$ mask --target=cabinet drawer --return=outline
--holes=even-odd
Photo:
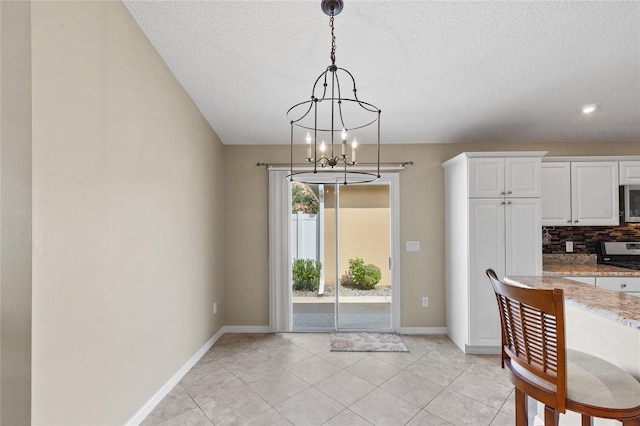
[[[628,292],[640,292],[640,277],[596,277],[596,286],[608,289],[613,290]]]

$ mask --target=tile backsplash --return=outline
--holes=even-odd
[[[640,241],[640,224],[622,224],[624,225],[612,227],[601,226],[547,227],[542,229],[543,237],[543,254],[554,254],[565,253],[565,241],[573,241],[573,253],[582,254],[593,254],[597,252],[597,246],[600,241]],[[548,243],[544,243],[545,228],[548,232],[551,238],[547,237]]]

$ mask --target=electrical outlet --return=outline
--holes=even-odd
[[[429,298],[427,297],[422,297],[422,307],[428,307],[429,305]]]
[[[217,302],[214,302],[213,305],[213,314],[216,314],[217,312]]]
[[[573,252],[573,242],[571,241],[567,241],[566,243],[565,241],[566,252],[569,253]]]

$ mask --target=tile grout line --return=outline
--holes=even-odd
[[[404,425],[410,423],[423,412],[446,421],[447,420],[427,410],[428,406],[446,390],[481,404],[495,411],[489,423],[493,423],[506,406],[512,391],[507,396],[498,409],[495,407],[470,396],[465,395],[450,388],[453,383],[467,373],[472,376],[481,378],[497,385],[505,385],[505,383],[475,372],[471,370],[472,366],[477,366],[480,373],[490,374],[491,363],[477,362],[484,358],[477,358],[460,368],[460,359],[454,357],[451,363],[444,359],[452,355],[447,353],[452,348],[443,341],[436,339],[426,346],[435,345],[425,352],[421,351],[428,348],[419,344],[420,339],[415,339],[408,344],[409,354],[415,354],[416,358],[407,363],[402,362],[402,368],[395,364],[393,357],[377,357],[375,353],[369,353],[353,362],[339,363],[323,357],[327,352],[323,343],[318,342],[329,338],[328,333],[318,340],[315,332],[294,338],[281,338],[274,340],[265,335],[249,337],[235,341],[231,337],[217,348],[228,346],[229,352],[221,350],[211,363],[237,381],[255,397],[264,403],[266,408],[248,419],[243,419],[243,423],[260,416],[271,409],[289,423],[296,424],[276,407],[301,393],[312,389],[337,404],[343,409],[322,423],[327,423],[348,410],[353,415],[371,425],[370,420],[361,416],[355,412],[351,408],[378,390],[402,400],[419,411],[406,421],[402,420]],[[253,370],[246,376],[253,379],[247,383],[232,371],[239,369],[228,369],[238,361],[237,357],[248,361],[251,356],[252,352],[260,350],[281,352],[285,356],[293,348],[296,352],[293,359],[299,355],[297,351],[303,351],[305,356],[294,362],[279,363],[276,359],[273,365],[278,367],[263,373],[258,368],[254,374]],[[258,392],[251,387],[252,384],[271,374],[277,374],[283,372],[288,374],[304,385],[304,389],[273,405],[262,397]],[[411,401],[406,396],[399,395],[382,387],[402,373],[406,373],[433,384],[442,388],[423,406]],[[333,394],[329,394],[316,387],[321,383],[343,372],[350,374],[374,387],[348,405],[337,399]],[[433,361],[458,371],[448,382],[446,387],[432,381],[428,378],[408,370],[422,360]],[[314,357],[325,362],[333,368],[338,368],[335,372],[312,383],[289,369]],[[373,377],[363,377],[348,370],[355,365],[366,360],[374,361],[395,369],[396,371],[388,377],[378,375],[378,378],[385,377],[379,385],[371,381]],[[210,423],[216,423],[208,417],[202,407],[196,401],[193,394],[183,387],[184,391],[200,412]],[[270,360],[277,358],[277,354],[272,358],[268,353],[263,359]],[[420,346],[415,348],[416,352],[412,352],[410,346],[415,344]],[[161,421],[169,421],[179,416],[175,416]],[[209,351],[215,351],[215,344]],[[315,377],[324,376],[319,369],[320,375]],[[351,358],[343,358],[346,362]],[[484,366],[487,370],[481,370]],[[262,359],[261,355],[256,358]],[[259,341],[263,337],[263,342]],[[314,377],[312,372],[310,377]]]

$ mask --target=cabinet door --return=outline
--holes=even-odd
[[[507,197],[522,198],[539,198],[541,194],[540,176],[541,158],[523,157],[516,158],[505,158],[505,189]]]
[[[636,185],[640,184],[640,161],[620,161],[619,164],[619,185],[629,185],[631,184]]]
[[[542,226],[568,226],[571,222],[571,164],[568,162],[543,162],[541,168]]]
[[[497,304],[494,292],[486,273],[486,269],[493,268],[501,279],[504,275],[505,267],[505,227],[504,223],[505,205],[502,199],[469,199],[470,274],[469,281],[469,345],[474,346],[499,346],[501,342],[501,335]]]
[[[469,193],[469,198],[495,198],[504,197],[505,193],[504,180],[504,158],[470,158],[468,163],[469,171],[468,179]]]
[[[522,199],[507,199],[505,209],[505,237],[506,245],[505,250],[506,260],[505,271],[506,275],[542,275],[542,245],[540,228],[541,200],[532,198],[524,198]]]
[[[571,162],[572,217],[573,225],[584,226],[614,226],[619,224],[618,162]]]

